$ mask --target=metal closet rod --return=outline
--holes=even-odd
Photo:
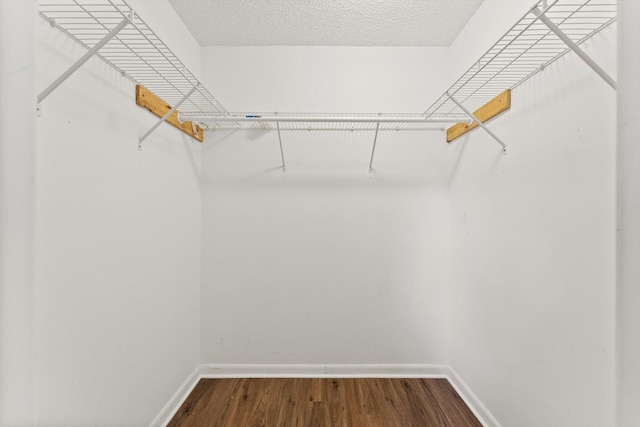
[[[428,117],[404,116],[391,116],[387,115],[359,117],[355,116],[305,116],[269,115],[231,115],[227,116],[215,115],[189,114],[178,113],[178,119],[180,123],[188,120],[192,121],[211,122],[304,122],[308,123],[312,122],[329,123],[456,123],[468,120],[466,117],[449,117],[440,119],[436,119]]]

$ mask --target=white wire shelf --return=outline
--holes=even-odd
[[[200,82],[193,74],[147,25],[140,17],[135,16],[132,20],[98,51],[96,55],[134,82],[145,87],[171,105],[175,105]],[[90,49],[103,38],[124,19],[130,18],[131,7],[123,0],[44,0],[39,5],[39,15],[84,47]],[[226,110],[205,87],[199,85],[195,92],[181,105],[184,110],[203,112],[214,112],[218,114],[226,114]]]
[[[438,99],[423,113],[387,113],[383,114],[337,113],[229,113],[183,64],[178,58],[140,18],[136,17],[95,54],[138,84],[142,85],[173,106],[180,105],[180,119],[195,121],[205,130],[241,130],[245,129],[282,130],[363,130],[430,131],[447,129],[455,121],[469,121],[470,117],[457,104],[461,104],[468,112],[477,109],[506,89],[513,89],[571,50],[564,38],[578,46],[616,20],[616,0],[540,0],[502,37]],[[125,19],[131,18],[131,9],[125,0],[44,0],[40,5],[40,15],[80,44],[90,50]],[[564,35],[559,35],[549,27],[549,23],[556,26]],[[197,86],[192,95],[186,96]]]
[[[408,130],[417,131],[426,131],[443,130],[455,123],[469,119],[463,115],[449,115],[445,117],[435,116],[428,118],[422,113],[384,113],[376,114],[354,113],[275,113],[236,112],[220,115],[210,112],[203,115],[191,112],[181,112],[179,116],[180,120],[191,120],[202,124],[204,130],[233,130],[244,129],[277,130],[277,122],[281,130],[303,130],[310,131],[314,130],[333,131],[374,131],[379,124],[379,131],[404,131]]]
[[[513,89],[570,51],[569,46],[554,33],[533,11],[537,8],[572,41],[578,46],[611,24],[616,20],[616,0],[558,0],[547,2],[540,0],[502,37],[437,100],[425,112],[425,116],[446,115],[460,110],[450,98],[449,94],[470,110],[474,110],[488,102],[505,89]]]
[[[379,130],[443,130],[449,127],[454,119],[460,122],[469,121],[469,116],[463,113],[451,97],[472,111],[484,105],[506,89],[513,89],[564,55],[572,50],[534,11],[539,10],[552,24],[556,26],[574,43],[578,46],[616,21],[616,0],[557,0],[549,2],[540,0],[514,25],[471,67],[440,97],[423,114],[381,114],[387,118],[397,117],[398,122],[380,122]],[[376,129],[375,114],[342,114],[280,113],[280,115],[300,118],[294,122],[283,121],[279,127],[283,130],[365,130],[372,131]],[[246,120],[224,121],[218,116],[209,120],[200,117],[200,122],[205,130],[276,129],[275,121],[257,120],[255,116],[274,117],[277,113],[228,113],[233,116],[244,116]],[[337,121],[335,117],[344,118],[352,117],[354,121],[343,120]],[[373,120],[370,122],[357,122],[364,117]],[[189,114],[183,114],[186,120]],[[310,119],[305,123],[304,118]]]

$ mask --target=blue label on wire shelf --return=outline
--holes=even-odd
[[[248,115],[244,117],[248,118],[261,118],[261,116],[259,115]]]

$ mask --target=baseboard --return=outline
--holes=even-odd
[[[188,377],[150,425],[152,427],[161,427],[166,425],[175,414],[201,378],[325,378],[329,377],[374,378],[447,378],[454,388],[476,416],[485,427],[501,427],[499,423],[455,371],[448,365],[425,364],[269,364],[204,364],[197,367],[193,373]]]
[[[454,388],[474,414],[486,427],[501,427],[501,425],[488,409],[463,380],[453,368],[449,366],[448,369],[448,373],[447,377]]]
[[[186,379],[151,423],[149,427],[161,427],[166,425],[170,421],[201,378],[199,367],[197,367]]]
[[[449,367],[445,365],[407,364],[329,364],[325,365],[319,364],[258,364],[254,365],[234,364],[202,364],[199,369],[203,378],[315,378],[338,377],[420,377],[443,378],[447,376]]]

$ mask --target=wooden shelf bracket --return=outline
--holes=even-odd
[[[201,127],[190,121],[179,122],[177,108],[191,96],[200,86],[199,82],[179,101],[172,107],[165,102],[153,93],[140,85],[136,85],[136,104],[147,109],[155,115],[160,118],[146,133],[139,138],[138,145],[138,149],[141,150],[143,141],[159,126],[166,121],[167,122],[198,141],[203,143],[203,132]]]
[[[507,90],[474,112],[469,110],[457,100],[448,92],[446,92],[446,96],[463,111],[473,122],[472,124],[468,125],[464,123],[452,126],[447,132],[447,143],[476,127],[479,126],[484,130],[502,146],[503,154],[506,154],[506,145],[497,135],[486,126],[483,122],[491,118],[510,107],[510,90]],[[508,102],[503,103],[503,107],[499,109],[493,109],[494,105],[491,103],[496,103],[500,104],[501,97],[506,97]],[[484,117],[477,117],[481,115]]]

